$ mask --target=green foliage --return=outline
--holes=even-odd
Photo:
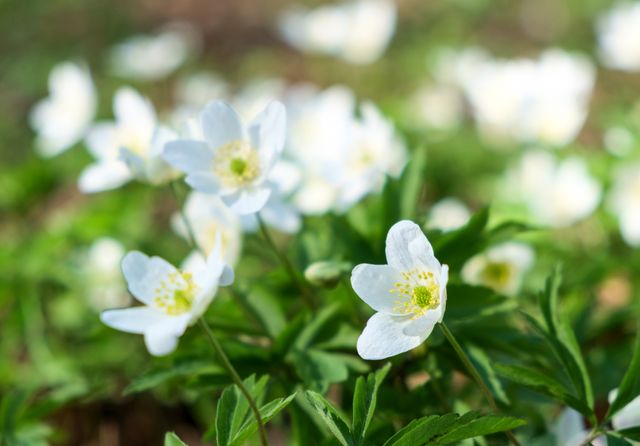
[[[377,402],[377,396],[379,388],[389,371],[391,364],[388,364],[365,378],[360,376],[357,380],[353,400],[353,410],[351,430],[353,434],[354,442],[356,446],[364,444],[365,436],[370,423],[374,414]]]
[[[637,330],[636,339],[630,363],[618,388],[618,392],[614,401],[612,402],[606,415],[606,419],[608,419],[632,400],[640,395],[640,325]]]
[[[165,436],[164,442],[164,446],[189,446],[184,442],[173,432],[167,432]]]

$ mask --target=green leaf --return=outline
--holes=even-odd
[[[412,446],[428,444],[429,441],[449,431],[458,418],[458,415],[452,413],[441,416],[437,415],[432,415],[411,421],[408,425],[401,429],[383,444],[385,446]]]
[[[123,393],[125,396],[151,389],[170,380],[175,378],[199,374],[220,372],[221,368],[210,361],[204,361],[200,359],[189,359],[168,368],[166,367],[150,370],[134,380],[125,388]]]
[[[463,440],[510,430],[525,425],[525,421],[521,419],[505,416],[490,415],[470,420],[467,422],[463,422],[462,418],[456,423],[456,427],[448,432],[440,438],[431,443],[437,445],[444,445],[454,443]]]
[[[609,420],[614,414],[620,410],[635,398],[640,395],[640,325],[639,323],[637,330],[636,338],[630,364],[625,373],[618,389],[617,397],[610,406],[606,415],[605,419]]]
[[[322,420],[339,442],[344,446],[354,446],[353,438],[348,425],[340,415],[333,405],[320,394],[310,390],[305,391],[305,396],[320,416]]]
[[[259,322],[269,336],[273,339],[277,338],[284,329],[286,325],[286,319],[281,306],[278,300],[274,298],[272,294],[262,289],[254,289],[244,297],[245,303],[255,317]]]
[[[491,360],[483,350],[473,345],[469,345],[468,350],[470,357],[477,367],[479,372],[497,399],[506,404],[511,404],[504,390],[500,381],[497,376],[492,364]]]
[[[465,261],[483,248],[483,239],[482,234],[487,225],[489,216],[489,208],[484,208],[472,216],[468,223],[464,226],[456,230],[446,233],[433,242],[434,250],[442,262],[448,264],[452,270],[462,267]]]
[[[297,349],[302,350],[308,347],[312,342],[324,325],[331,320],[332,320],[340,308],[340,304],[334,303],[320,310],[313,318],[311,322],[307,323],[298,336],[298,337],[294,344]]]
[[[529,388],[566,404],[586,416],[591,417],[594,413],[584,402],[570,394],[561,383],[549,375],[521,366],[501,364],[495,364],[494,369],[501,376],[515,383]]]
[[[355,445],[364,444],[364,439],[375,410],[377,402],[377,395],[379,387],[389,371],[391,364],[389,363],[375,372],[368,375],[367,378],[361,377],[357,378],[353,401],[353,411],[352,430]]]
[[[296,394],[295,393],[285,398],[279,398],[274,400],[259,408],[260,415],[263,425],[264,425],[270,421],[280,412],[295,398]],[[258,427],[254,416],[248,417],[235,435],[230,443],[230,446],[240,446],[252,435],[257,431]]]
[[[635,426],[637,427],[633,427],[617,431],[620,435],[624,436],[624,437],[634,441],[640,441],[640,426]]]
[[[418,147],[412,154],[412,159],[406,168],[402,180],[402,193],[400,197],[400,219],[409,219],[414,220],[417,216],[416,211],[422,190],[424,174],[427,158],[427,151],[425,147]]]
[[[189,446],[184,442],[173,432],[169,432],[165,434],[164,442],[164,446]]]
[[[339,356],[330,353],[315,349],[309,349],[305,351],[294,351],[289,354],[287,359],[294,367],[297,373],[307,386],[319,390],[325,390],[328,384],[345,381],[349,376],[348,368],[345,362],[340,360]]]

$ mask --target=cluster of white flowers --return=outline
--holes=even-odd
[[[340,58],[354,64],[369,64],[380,58],[388,45],[395,31],[396,19],[396,6],[393,0],[350,0],[341,4],[322,6],[312,10],[296,7],[285,12],[280,19],[279,26],[281,35],[287,43],[304,52],[325,54]]]
[[[606,66],[615,69],[634,72],[640,71],[640,4],[636,2],[626,2],[619,4],[602,15],[597,22],[598,39],[601,59]]]

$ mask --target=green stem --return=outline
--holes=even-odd
[[[269,233],[265,223],[258,212],[256,216],[260,230],[265,240],[269,246],[286,270],[292,281],[311,310],[315,310],[315,303],[307,287],[301,281],[295,269],[287,257],[280,252]]]
[[[242,380],[230,361],[208,325],[203,316],[198,321],[206,334],[209,341],[224,367],[225,368],[235,384],[240,390],[247,400],[256,420],[260,439],[262,446],[268,446],[266,431],[258,408],[254,400],[244,385]]]
[[[494,412],[498,412],[498,406],[490,390],[473,364],[468,356],[444,322],[440,322],[439,326],[444,335],[447,339],[472,378],[477,384],[488,401],[491,408]],[[519,446],[520,444],[511,431],[505,431],[505,433],[510,440],[514,445]]]
[[[594,440],[598,437],[604,433],[598,427],[594,427],[596,428],[593,428],[588,437],[581,443],[580,442],[580,446],[588,446],[592,444],[593,440]]]
[[[195,236],[195,232],[184,210],[184,206],[181,205],[182,201],[179,196],[177,188],[177,181],[170,181],[170,187],[175,199],[178,205],[180,215],[187,232],[187,242],[194,248],[206,259],[207,257],[206,251],[198,244]]]

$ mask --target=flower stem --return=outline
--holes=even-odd
[[[480,388],[484,395],[488,401],[491,408],[494,412],[498,412],[498,406],[490,390],[473,364],[468,356],[444,322],[440,322],[439,327],[453,348],[470,375]],[[520,444],[511,431],[505,431],[505,434],[514,445],[519,446]]]
[[[262,446],[268,446],[266,431],[258,408],[254,400],[244,385],[242,380],[226,355],[224,351],[205,320],[203,316],[199,320],[200,325],[206,334],[209,341],[224,367],[225,368],[235,384],[246,398],[256,420],[260,439]]]
[[[177,181],[170,181],[170,187],[174,196],[175,200],[178,204],[180,216],[186,229],[187,234],[187,242],[194,248],[206,259],[207,255],[204,249],[198,244],[195,236],[195,232],[184,210],[184,206],[181,205],[182,201],[179,196],[177,185]]]
[[[258,212],[256,216],[260,230],[265,240],[269,246],[286,270],[292,281],[309,307],[313,310],[315,309],[315,303],[308,289],[302,282],[293,266],[287,257],[278,249],[269,233],[265,223]]]
[[[600,427],[594,427],[587,438],[582,442],[581,441],[580,446],[587,446],[591,445],[594,440],[598,437],[604,433],[598,428]]]

